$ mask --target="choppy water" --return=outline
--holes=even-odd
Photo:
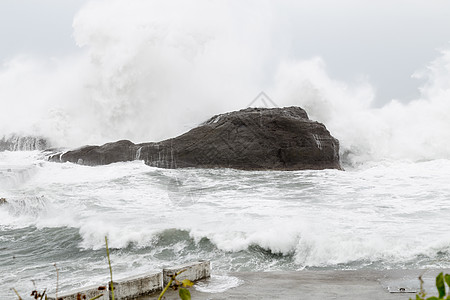
[[[198,259],[210,259],[216,274],[232,271],[255,271],[317,269],[362,269],[450,267],[450,235],[448,230],[450,210],[450,160],[437,160],[414,163],[405,161],[368,163],[344,172],[335,170],[282,172],[254,172],[225,169],[184,169],[172,170],[152,168],[139,161],[94,167],[46,162],[38,152],[2,152],[0,156],[0,195],[9,201],[0,206],[0,291],[13,299],[12,286],[24,293],[33,290],[33,279],[38,287],[54,290],[56,279],[55,262],[60,271],[60,289],[66,290],[100,282],[109,277],[104,247],[104,235],[109,237],[113,267],[116,278]]]

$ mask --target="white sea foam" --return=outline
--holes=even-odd
[[[345,172],[334,170],[283,172],[253,172],[230,170],[177,169],[173,170],[151,168],[138,161],[94,167],[46,162],[26,155],[26,165],[38,165],[36,173],[24,184],[1,190],[1,196],[7,198],[8,203],[0,205],[0,227],[6,251],[14,256],[16,247],[38,251],[33,241],[45,241],[54,253],[37,261],[45,271],[44,279],[53,283],[51,268],[42,267],[50,260],[58,260],[68,287],[71,280],[83,282],[86,272],[96,279],[103,277],[97,261],[103,259],[104,235],[109,237],[115,271],[120,276],[127,276],[134,272],[163,267],[168,263],[177,264],[199,259],[212,259],[216,271],[294,270],[308,268],[346,269],[353,268],[447,267],[450,242],[447,233],[447,217],[450,212],[449,189],[450,160],[436,160],[416,163],[405,161],[366,164]],[[8,285],[18,276],[25,279],[36,274],[36,267],[24,267],[28,262],[22,258],[11,266],[6,255],[4,261],[0,260]],[[200,191],[188,205],[181,205],[187,194]],[[16,152],[8,163],[5,154],[3,163],[10,165],[21,154]],[[57,231],[57,237],[48,237],[48,232]],[[174,191],[172,184],[176,178],[179,185]],[[67,259],[68,252],[78,258]],[[16,240],[26,234],[28,238]],[[183,180],[196,177],[195,181]],[[215,285],[209,289],[220,289]]]
[[[243,284],[243,281],[236,277],[231,276],[217,275],[212,275],[210,279],[206,282],[200,282],[195,285],[195,289],[201,292],[208,293],[221,293],[229,289],[234,288],[238,286]]]
[[[207,237],[220,251],[231,252],[247,251],[249,247],[258,246],[274,254],[293,255],[298,266],[326,266],[359,261],[407,262],[420,255],[434,255],[439,248],[448,251],[449,240],[445,238],[446,215],[450,207],[447,200],[450,195],[447,183],[450,166],[448,159],[417,163],[403,162],[387,163],[345,172],[335,170],[291,172],[251,172],[228,170],[167,170],[147,167],[141,162],[119,163],[106,166],[92,167],[44,162],[26,186],[5,190],[9,203],[0,208],[3,225],[22,228],[31,225],[39,228],[67,226],[78,229],[82,239],[80,246],[85,249],[98,249],[103,247],[103,237],[108,234],[113,248],[125,248],[131,243],[139,247],[151,247],[160,236],[175,235],[174,240],[181,238],[178,233],[166,232],[171,229],[186,230],[195,243]],[[198,179],[195,183],[181,182],[177,194],[170,190],[174,178],[182,176],[194,177]],[[182,205],[173,198],[185,199],[185,194],[194,189],[202,191],[187,205]]]

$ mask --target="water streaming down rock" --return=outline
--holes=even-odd
[[[45,138],[40,136],[22,136],[15,134],[8,136],[3,136],[0,140],[0,151],[24,151],[43,150],[48,149],[51,145],[49,141]]]
[[[87,146],[61,154],[50,155],[49,160],[59,162],[70,162],[87,165],[101,165],[124,161],[144,160],[146,164],[154,167],[171,168],[199,167],[204,168],[230,168],[250,170],[291,170],[314,169],[341,169],[339,158],[339,142],[329,132],[323,124],[310,120],[306,112],[299,107],[288,107],[284,108],[249,108],[238,111],[221,114],[213,117],[199,126],[180,136],[159,142],[136,144],[126,140],[106,144],[102,146]]]

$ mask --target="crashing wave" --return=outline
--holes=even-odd
[[[50,142],[46,138],[39,136],[21,136],[14,134],[9,136],[4,136],[0,140],[0,151],[23,151],[44,150],[50,148]]]

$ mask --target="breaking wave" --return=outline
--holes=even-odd
[[[298,105],[306,109],[311,118],[324,123],[335,137],[340,140],[342,158],[351,165],[370,160],[403,159],[416,161],[449,158],[450,137],[448,112],[450,107],[450,52],[445,50],[424,69],[413,74],[426,82],[420,88],[420,98],[407,102],[396,98],[382,107],[374,108],[376,93],[368,80],[346,82],[332,78],[327,71],[326,62],[319,57],[306,60],[287,58],[284,43],[275,48],[270,46],[280,41],[272,26],[277,21],[269,1],[250,6],[243,2],[226,2],[197,1],[195,5],[181,1],[164,2],[146,1],[123,2],[99,0],[87,3],[75,16],[73,24],[75,41],[80,48],[79,54],[45,60],[22,55],[7,61],[0,69],[0,105],[9,109],[0,111],[0,133],[8,135],[18,131],[24,136],[47,136],[53,145],[70,147],[127,139],[137,142],[159,140],[180,134],[218,113],[245,108],[260,90],[266,91],[279,106]]]
[[[445,266],[450,252],[450,241],[445,236],[448,195],[449,160],[412,163],[401,162],[382,164],[346,172],[334,170],[283,172],[251,172],[232,170],[172,170],[152,168],[139,161],[95,167],[44,162],[36,167],[33,175],[24,186],[18,185],[1,191],[8,202],[0,205],[0,226],[7,226],[12,230],[29,227],[43,228],[66,228],[77,231],[77,248],[89,252],[104,249],[104,235],[109,235],[111,249],[125,249],[131,256],[144,254],[152,263],[162,264],[166,261],[182,262],[191,259],[213,259],[219,270],[280,270],[310,268],[377,268]],[[422,225],[431,220],[435,227]],[[185,195],[196,194],[190,198]]]

